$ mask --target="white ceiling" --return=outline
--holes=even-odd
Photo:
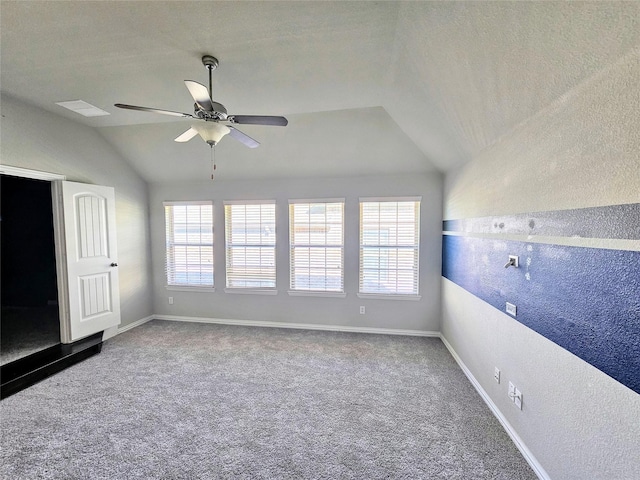
[[[240,128],[263,144],[251,151],[228,136],[217,147],[219,174],[235,178],[267,176],[328,176],[449,170],[469,160],[541,110],[640,45],[640,2],[293,2],[141,1],[119,2],[1,1],[1,92],[98,129],[148,181],[201,179],[209,174],[209,147],[196,137],[186,145],[172,142],[190,123],[159,115],[116,109],[113,103],[126,103],[191,113],[193,103],[183,83],[186,78],[207,84],[207,73],[200,60],[203,54],[214,54],[221,62],[213,78],[214,98],[224,104],[230,113],[284,115],[291,121],[287,128],[253,126]],[[54,102],[82,99],[111,113],[108,117],[85,118],[61,108]]]

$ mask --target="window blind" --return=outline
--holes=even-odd
[[[213,202],[164,202],[166,235],[166,263],[165,268],[167,285],[175,286],[214,287],[213,240]]]
[[[318,201],[300,201],[290,200],[289,210],[290,220],[290,290],[316,291],[323,292],[344,292],[344,199],[339,201],[324,202]]]
[[[420,199],[392,199],[369,201],[360,199],[360,249],[359,292],[366,294],[397,295],[418,295],[419,251],[419,221]]]
[[[276,288],[276,281],[275,248],[276,244],[275,202],[256,203],[230,202],[225,202],[226,272],[226,287],[231,288]]]

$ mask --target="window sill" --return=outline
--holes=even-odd
[[[378,294],[358,293],[357,295],[359,298],[366,299],[395,300],[417,301],[421,299],[421,295],[403,295],[397,294],[399,295],[389,294]]]
[[[289,290],[287,295],[294,296],[303,296],[322,297],[345,298],[347,293],[341,292],[327,292],[323,291]]]
[[[262,288],[264,289],[256,288],[224,288],[225,293],[236,294],[244,294],[267,295],[277,295],[279,290],[274,289]]]
[[[212,287],[186,286],[167,285],[166,289],[170,291],[178,291],[193,292],[214,293],[216,288]]]

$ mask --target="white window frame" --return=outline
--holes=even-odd
[[[344,220],[345,198],[325,198],[321,199],[289,199],[289,246],[290,250],[289,285],[289,289],[288,294],[292,296],[309,296],[338,297],[342,298],[346,297],[344,285],[344,234],[345,224]],[[295,262],[295,251],[300,248],[317,249],[339,249],[340,253],[340,290],[331,290],[294,288],[296,267]],[[341,237],[340,244],[328,243],[317,244],[305,243],[296,243],[295,236],[295,229],[296,225],[295,221],[294,210],[296,205],[320,205],[333,204],[335,203],[341,204],[342,210],[341,222],[340,226],[341,230]],[[322,224],[317,224],[330,228],[331,223],[326,222]],[[328,267],[324,265],[325,271]]]
[[[213,201],[164,201],[163,205],[165,213],[165,272],[166,286],[167,290],[182,291],[187,291],[214,292],[214,278],[215,276],[214,253],[213,208]],[[211,228],[211,242],[177,242],[175,239],[176,232],[168,216],[167,207],[192,206],[195,205],[210,206],[211,210],[211,220],[206,219],[205,226],[210,224]],[[211,248],[211,283],[179,283],[175,281],[176,270],[181,266],[185,268],[189,268],[188,263],[179,264],[176,262],[174,246],[187,246],[205,248]]]
[[[277,215],[276,200],[228,200],[224,202],[225,228],[225,251],[226,281],[225,293],[250,294],[273,295],[277,295],[277,261],[276,257],[277,231],[276,232]],[[232,218],[228,216],[231,210],[235,206],[257,206],[269,205],[273,207],[273,213],[274,217],[273,226],[273,243],[263,243],[262,238],[259,243],[249,244],[236,241],[232,243]],[[230,263],[231,256],[234,248],[249,248],[268,249],[272,249],[273,261],[272,270],[274,275],[261,277],[260,275],[256,276],[255,281],[273,281],[273,286],[253,286],[249,287],[241,286],[229,286],[233,279],[229,277],[232,270]],[[265,226],[260,217],[259,221],[261,231]],[[261,264],[257,266],[260,270],[265,267]]]
[[[408,197],[360,197],[359,202],[359,290],[357,296],[360,298],[406,300],[420,300],[419,288],[420,244],[420,207],[422,196],[410,196]],[[388,203],[412,202],[417,204],[417,209],[413,225],[415,242],[410,245],[378,241],[377,243],[365,243],[364,238],[364,228],[363,207],[365,203]],[[365,275],[364,260],[364,253],[367,248],[376,249],[387,249],[392,252],[397,252],[403,250],[414,250],[414,257],[412,275],[412,280],[414,291],[410,293],[403,293],[372,291],[366,291],[363,284]],[[389,272],[404,270],[399,268],[390,268]]]

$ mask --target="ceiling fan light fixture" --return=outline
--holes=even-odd
[[[218,143],[224,136],[230,133],[230,129],[226,126],[215,122],[206,122],[192,125],[192,128],[197,131],[203,140],[212,147]]]
[[[140,106],[116,103],[116,107],[130,110],[155,113],[186,118],[192,118],[199,122],[175,138],[174,142],[185,143],[192,139],[195,135],[199,135],[206,143],[213,147],[227,134],[249,148],[256,148],[261,144],[232,125],[226,126],[218,122],[227,122],[233,124],[284,126],[288,124],[287,118],[280,116],[250,115],[229,115],[226,108],[221,103],[213,101],[212,92],[212,71],[218,67],[218,60],[210,55],[203,55],[202,62],[209,72],[209,88],[192,80],[184,80],[185,84],[194,101],[194,113],[192,114]]]

